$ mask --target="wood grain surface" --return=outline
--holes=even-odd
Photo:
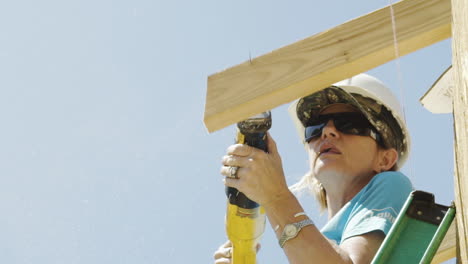
[[[468,166],[468,15],[468,2],[465,0],[452,0],[453,12],[453,29],[452,52],[453,77],[454,83],[453,109],[455,128],[455,169],[456,173],[455,178],[455,198],[456,196],[458,238],[459,246],[458,256],[460,263],[468,263]]]
[[[210,133],[259,113],[289,102],[324,88],[329,85],[385,63],[395,58],[393,33],[389,6],[345,23],[331,29],[253,59],[215,74],[208,77],[208,82],[204,118],[205,125]],[[404,55],[445,39],[451,36],[451,5],[449,0],[404,0],[393,5],[395,17],[397,37],[400,55]]]

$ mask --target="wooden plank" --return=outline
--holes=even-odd
[[[331,84],[368,70],[385,63],[395,58],[392,26],[389,6],[368,14],[331,29],[261,56],[208,77],[208,83],[204,119],[205,125],[210,133],[256,114],[273,108],[323,88]],[[404,55],[450,37],[451,33],[451,19],[450,0],[404,0],[393,5],[396,23],[399,54]]]
[[[456,219],[454,219],[448,230],[431,263],[434,264],[443,262],[453,258],[456,257]]]
[[[453,28],[452,57],[454,88],[453,104],[455,139],[455,160],[456,164],[455,187],[455,193],[457,212],[457,222],[459,249],[459,254],[458,258],[461,263],[468,264],[468,15],[468,2],[465,0],[452,0],[453,12]]]

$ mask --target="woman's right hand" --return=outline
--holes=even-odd
[[[227,240],[224,244],[220,246],[216,252],[214,254],[215,264],[231,264],[232,256],[232,245],[231,241]],[[260,249],[260,244],[256,244],[256,250],[257,254]]]
[[[220,246],[214,254],[215,264],[230,264],[232,256],[231,257],[232,251],[232,244],[229,240]]]

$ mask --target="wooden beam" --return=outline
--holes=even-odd
[[[456,218],[455,218],[449,228],[436,253],[431,263],[434,264],[444,262],[455,257],[456,257]]]
[[[273,108],[323,88],[331,84],[368,70],[395,59],[390,7],[386,7],[331,29],[261,56],[208,77],[208,83],[204,119],[205,125],[210,133],[256,114]],[[397,37],[400,55],[404,55],[450,37],[451,33],[451,19],[450,0],[404,0],[393,5],[395,17]]]
[[[455,169],[456,173],[455,178],[455,193],[457,212],[457,221],[459,248],[459,260],[464,264],[468,264],[468,15],[468,4],[466,0],[452,0],[453,12],[453,26],[452,57],[454,88],[453,104],[455,139]]]

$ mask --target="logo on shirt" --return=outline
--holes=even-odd
[[[370,218],[371,217],[378,217],[383,218],[389,221],[393,224],[395,222],[397,213],[392,207],[386,207],[388,208],[378,209],[371,209],[368,213]]]

